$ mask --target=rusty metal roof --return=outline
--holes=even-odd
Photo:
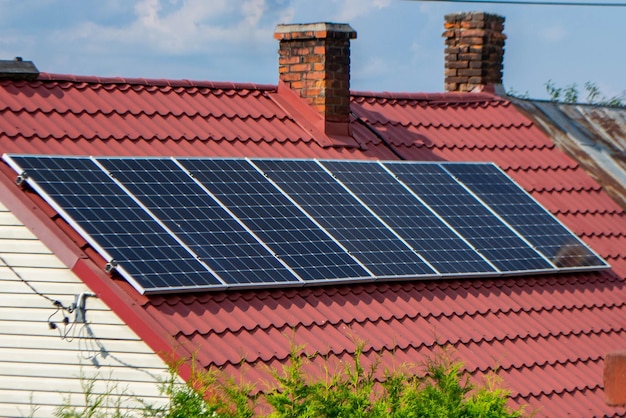
[[[513,103],[521,109],[546,132],[563,151],[580,163],[587,173],[599,183],[613,199],[626,209],[626,108],[579,104],[571,104],[531,100],[513,99]]]

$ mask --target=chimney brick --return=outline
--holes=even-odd
[[[445,15],[445,19],[443,36],[445,40],[445,87],[447,91],[467,92],[477,90],[482,90],[485,86],[502,84],[504,48],[506,37],[503,33],[504,25],[504,17],[492,14],[476,12]]]
[[[350,112],[350,40],[356,38],[356,32],[348,24],[324,23],[315,23],[311,24],[300,24],[278,25],[273,36],[279,41],[279,78],[297,93],[322,115],[328,126],[332,125],[336,127],[337,123],[348,124]]]

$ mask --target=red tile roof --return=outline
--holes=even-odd
[[[612,350],[626,348],[626,246],[626,220],[619,206],[539,129],[507,100],[487,94],[384,94],[352,92],[352,142],[338,142],[317,132],[274,86],[181,81],[83,77],[41,74],[37,81],[0,81],[0,152],[64,154],[123,155],[229,156],[476,161],[494,161],[611,264],[613,269],[595,273],[577,273],[491,280],[413,281],[398,283],[361,284],[282,290],[240,291],[142,297],[123,281],[109,279],[92,261],[84,259],[78,249],[57,226],[63,223],[31,212],[17,214],[50,230],[38,234],[71,261],[71,267],[157,351],[176,346],[181,354],[195,354],[202,367],[219,367],[234,374],[243,369],[250,380],[265,374],[264,365],[279,365],[289,356],[289,340],[339,361],[354,351],[356,340],[364,341],[366,362],[381,358],[384,365],[418,362],[440,345],[450,346],[474,376],[495,369],[513,393],[513,402],[527,405],[541,416],[619,416],[626,410],[604,405],[602,371],[604,354]],[[11,192],[2,197],[8,207],[27,207],[25,195],[11,184],[13,174],[4,167],[0,185]],[[94,254],[80,241],[86,254]]]

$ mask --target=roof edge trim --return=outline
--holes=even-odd
[[[71,271],[97,295],[130,329],[158,355],[162,358],[166,364],[180,360],[193,361],[193,348],[180,345],[167,331],[159,321],[142,307],[147,299],[138,294],[132,296],[115,283],[104,271],[100,269],[89,259],[78,259],[75,264],[71,267]],[[186,381],[191,376],[185,367],[177,372]]]

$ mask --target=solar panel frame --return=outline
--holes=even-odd
[[[178,264],[180,268],[180,260],[187,260],[190,270],[176,271],[166,270],[153,272],[155,279],[149,279],[137,269],[137,265],[146,265],[148,260],[137,260],[133,262],[133,258],[117,257],[105,248],[107,240],[107,234],[97,233],[91,233],[81,225],[97,230],[98,222],[82,221],[74,216],[48,192],[43,184],[51,182],[43,179],[39,182],[28,174],[29,169],[21,166],[18,160],[35,159],[47,159],[51,160],[55,157],[46,155],[33,155],[15,156],[15,159],[8,155],[4,155],[3,159],[19,173],[27,184],[34,190],[108,262],[102,268],[109,273],[115,271],[125,279],[140,293],[154,293],[175,292],[186,289],[191,283],[184,284],[184,281],[207,282],[211,288],[219,289],[224,287],[217,277],[208,270],[185,248],[169,245],[180,242],[148,212],[113,179],[109,175],[93,158],[81,156],[65,156],[56,158],[65,161],[83,162],[92,167],[89,172],[101,179],[90,184],[108,185],[110,193],[118,193],[121,199],[134,204],[132,205],[121,205],[122,209],[158,226],[155,232],[157,237],[163,237],[171,243],[163,246],[181,254]],[[166,273],[171,278],[177,278],[178,286],[165,285],[161,286],[156,278],[165,277]],[[173,260],[165,257],[160,261],[151,257],[153,266],[166,265]],[[144,234],[127,234],[129,241]],[[104,214],[109,214],[109,210],[118,210],[118,206],[105,210],[99,210]],[[88,179],[88,173],[82,173],[81,180]],[[124,239],[124,245],[115,248],[119,249],[125,246],[130,248]],[[136,224],[127,219],[122,221],[133,225]],[[104,243],[99,242],[97,237],[104,237]],[[100,226],[106,216],[100,216]],[[73,191],[67,195],[78,196]],[[69,210],[74,210],[68,201]],[[148,282],[155,286],[144,286]],[[141,246],[142,252],[148,247]],[[122,223],[112,220],[112,224]],[[107,198],[107,204],[112,205]],[[197,280],[189,279],[194,276]],[[151,243],[158,242],[151,239]]]
[[[554,272],[555,268],[542,254],[538,252],[497,216],[465,187],[446,171],[443,163],[427,163],[417,164],[410,162],[395,161],[383,163],[404,183],[419,196],[434,211],[449,223],[459,234],[463,236],[503,274],[513,274],[517,271],[543,273]]]
[[[228,287],[246,286],[301,285],[302,281],[296,273],[273,254],[271,250],[248,229],[175,159],[153,158],[149,157],[130,159],[111,157],[100,157],[96,159],[151,213],[191,252]],[[219,235],[222,239],[214,239]]]
[[[198,181],[238,219],[282,260],[299,275],[303,282],[330,281],[342,282],[356,278],[369,279],[373,276],[353,257],[316,223],[274,183],[264,175],[249,159],[214,159],[186,158],[178,160],[191,174]]]
[[[439,277],[440,275],[415,251],[361,202],[353,193],[339,182],[316,160],[282,159],[251,159],[255,164],[321,225],[371,271],[375,274],[376,280],[393,277],[395,279],[422,277]],[[404,272],[400,274],[392,274],[391,268],[403,268]],[[376,236],[365,236],[372,231],[380,231]],[[331,211],[336,215],[331,217],[327,216]],[[343,211],[337,211],[339,206]],[[345,216],[351,210],[350,216]],[[370,255],[364,259],[364,254]],[[315,183],[310,182],[314,177]],[[376,221],[371,221],[372,216]]]
[[[610,268],[609,264],[567,227],[555,216],[537,202],[531,195],[512,179],[499,167],[493,163],[482,163],[454,162],[445,165],[445,169],[460,182],[464,184],[466,188],[480,200],[497,216],[539,252],[558,270],[575,271],[592,271],[604,268]],[[461,172],[460,167],[468,167],[475,168],[480,166],[480,180],[484,180],[497,176],[498,193],[493,193],[492,187],[497,183],[484,181],[475,182],[470,174]],[[599,261],[595,264],[585,265],[560,265],[574,259],[592,259]],[[540,241],[539,237],[546,238],[553,242],[562,236],[562,241],[553,245],[546,244]],[[519,222],[531,216],[535,219],[531,222]],[[524,212],[521,208],[533,210],[533,212]],[[543,219],[543,224],[537,221],[539,217]],[[548,230],[552,230],[549,234],[543,233]]]
[[[363,204],[412,248],[439,274],[451,278],[456,276],[463,277],[498,273],[498,269],[440,217],[407,186],[403,183],[383,164],[378,161],[321,160],[320,163],[360,200]],[[445,248],[435,248],[441,243],[445,244]]]
[[[574,234],[495,164],[485,163],[330,160],[258,158],[186,158],[190,160],[229,160],[248,165],[267,180],[267,187],[275,188],[276,196],[283,196],[306,220],[311,222],[370,275],[332,279],[304,280],[252,229],[226,204],[191,173],[184,164],[185,158],[143,157],[99,157],[5,154],[1,157],[17,174],[18,182],[25,182],[55,210],[106,260],[105,271],[116,271],[140,293],[164,293],[242,288],[283,287],[350,282],[364,282],[378,280],[431,279],[512,276],[570,271],[597,271],[611,266]],[[403,231],[385,219],[388,214],[380,214],[381,210],[362,197],[368,191],[352,185],[357,180],[343,181],[332,165],[372,164],[371,167],[380,167],[425,208],[438,215],[441,221],[472,248],[471,242],[451,224],[412,187],[391,168],[402,165],[435,166],[451,180],[463,198],[470,198],[489,214],[489,218],[497,220],[546,261],[548,268],[479,272],[441,273],[402,235]],[[148,160],[169,160],[185,175],[264,248],[298,278],[294,282],[227,283],[214,271],[150,208],[108,170],[100,161],[112,159]],[[147,220],[145,233],[155,232],[178,244],[175,253],[182,251],[187,259],[193,262],[192,274],[199,274],[200,280],[189,279],[176,272],[162,272],[174,276],[162,282],[146,280],[140,276],[135,277],[136,265],[131,268],[107,249],[112,238],[103,245],[83,226],[81,221],[65,209],[63,199],[73,198],[72,185],[63,185],[68,193],[59,201],[46,190],[54,179],[43,179],[40,184],[37,179],[28,175],[29,168],[18,163],[29,159],[47,159],[88,165],[88,173],[99,178],[85,190],[94,192],[94,196],[86,195],[91,199],[101,199],[97,210],[117,210],[103,193],[94,187],[101,184],[112,189],[111,193],[128,202],[128,210],[137,212],[141,219]],[[496,173],[514,197],[526,199],[526,203],[545,216],[559,228],[563,236],[570,237],[596,258],[593,265],[573,266],[555,265],[527,239],[519,225],[508,221],[498,207],[504,203],[483,196],[486,192],[476,185],[484,180],[462,179],[470,175],[455,175],[463,167],[470,167],[481,175],[487,172]],[[422,266],[403,274],[385,274],[367,267],[379,262],[395,265],[391,259],[376,260],[364,259],[370,239],[381,242],[393,235],[394,246],[399,244],[404,254],[412,254],[421,262],[413,267]],[[293,170],[297,187],[289,186],[289,174],[282,180],[269,168],[273,164],[301,168]],[[349,230],[345,225],[352,222],[351,233],[361,241],[354,247],[347,236],[338,236],[337,229]],[[335,209],[329,198],[339,198],[340,210]],[[320,202],[312,198],[315,194],[324,195]],[[71,168],[64,176],[71,180],[73,172]],[[80,184],[89,184],[79,172]],[[122,215],[121,222],[130,222],[128,215]],[[370,232],[364,224],[377,225]],[[140,266],[148,266],[149,260],[141,260]],[[115,241],[130,246],[116,235]],[[330,219],[324,219],[324,214],[335,213]],[[310,179],[317,176],[317,181]],[[486,261],[492,263],[487,256]]]

